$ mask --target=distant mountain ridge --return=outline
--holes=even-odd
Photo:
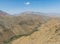
[[[50,17],[53,16],[55,17],[60,16],[60,13],[46,13],[40,12],[28,11],[23,12],[19,14],[20,13],[16,14],[10,14],[4,11],[0,10],[0,15],[6,15],[4,16],[8,15],[7,16],[9,15],[18,16],[22,14],[28,14],[32,15],[30,14],[34,15],[32,14],[36,15],[35,14],[39,15],[50,16]]]
[[[1,16],[4,15],[2,16],[11,15],[1,10],[0,11],[0,16]]]

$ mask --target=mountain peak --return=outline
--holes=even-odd
[[[42,15],[44,13],[32,11],[26,11],[24,12],[23,12],[19,15],[23,14],[24,16],[25,14],[28,15]]]
[[[10,15],[8,13],[1,10],[0,11],[0,16]]]

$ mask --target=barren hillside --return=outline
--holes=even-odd
[[[37,28],[41,26],[41,25],[45,23],[49,20],[51,19],[47,17],[39,14],[39,15],[35,13],[30,13],[26,14],[28,13],[19,14],[18,16],[14,16],[10,15],[9,14],[2,11],[1,13],[0,11],[1,16],[0,14],[0,44],[5,44],[9,43],[9,42],[14,40],[18,38],[23,36],[27,36],[33,33],[34,32],[39,30]]]
[[[13,44],[60,44],[60,20],[56,19],[53,19],[44,24],[40,27],[39,26],[38,31],[35,32],[28,36],[24,36],[15,40],[10,43]]]

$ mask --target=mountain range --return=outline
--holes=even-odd
[[[56,31],[59,30],[59,26],[60,26],[60,20],[59,20],[60,18],[57,17],[51,17],[46,15],[46,14],[43,13],[40,13],[40,12],[31,12],[31,11],[27,11],[22,13],[23,13],[17,14],[17,16],[14,15],[11,15],[3,11],[0,10],[0,44],[49,44],[49,43],[51,44],[54,44],[53,42],[51,43],[49,42],[49,43],[45,43],[45,39],[46,41],[49,41],[47,40],[51,36],[54,37],[54,39],[53,40],[55,40],[55,38],[56,36],[55,35],[56,33],[59,34],[59,32],[54,32]],[[34,39],[34,40],[30,40],[30,38]],[[49,31],[51,31],[50,33]],[[35,36],[37,36],[36,38]],[[60,41],[57,39],[58,41]],[[24,43],[24,41],[26,42]],[[37,42],[35,43],[35,41]],[[57,37],[58,38],[59,36]],[[43,37],[46,37],[46,38]],[[23,39],[21,40],[21,39]],[[34,42],[32,43],[32,42]],[[41,31],[40,31],[41,30]],[[44,39],[43,39],[44,38]],[[60,42],[59,43],[60,43]],[[56,43],[57,44],[57,43]]]

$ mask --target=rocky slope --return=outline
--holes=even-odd
[[[30,35],[26,36],[24,36],[15,40],[10,43],[13,44],[60,44],[60,20],[58,19],[53,19],[44,24],[40,27],[39,26],[38,31],[35,32]]]
[[[33,13],[27,13],[29,14],[25,13],[21,14],[17,16],[12,16],[7,13],[3,12],[0,12],[1,13],[0,18],[0,44],[6,44],[13,40],[16,40],[14,39],[18,38],[22,36],[26,36],[29,35],[38,30],[37,28],[41,26],[41,25],[45,23],[49,20],[51,19],[47,17],[39,14]]]

